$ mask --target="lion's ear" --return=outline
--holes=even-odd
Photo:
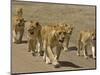
[[[93,40],[96,40],[96,33],[95,32],[91,32],[91,36]]]
[[[75,29],[73,28],[75,27],[71,27],[71,30]]]
[[[52,33],[54,34],[53,36],[54,42],[58,37],[57,32],[55,31]]]
[[[31,23],[33,23],[32,19],[30,22]]]
[[[27,22],[27,20],[24,20],[24,22]]]
[[[34,23],[37,25],[35,26],[39,26],[40,25],[39,22]]]
[[[91,32],[92,37],[94,34],[95,36],[95,32]]]
[[[72,31],[75,27],[74,25],[71,25],[71,26]]]
[[[74,27],[75,26],[70,26],[69,30],[72,31],[73,31]]]
[[[58,26],[55,26],[57,25],[53,26],[55,28]]]
[[[24,8],[20,8],[21,12],[23,9]]]
[[[57,33],[54,29],[52,32],[52,36],[53,34],[56,38],[57,34]]]
[[[68,24],[64,24],[64,26],[67,26],[65,27],[70,26]]]

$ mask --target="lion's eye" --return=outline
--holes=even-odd
[[[34,26],[31,26],[31,29],[34,29]]]
[[[21,23],[23,20],[20,20]]]
[[[59,34],[60,36],[61,32],[59,32]]]
[[[18,21],[18,19],[15,20]]]
[[[36,22],[36,26],[39,26],[39,22]]]

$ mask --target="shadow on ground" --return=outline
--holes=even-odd
[[[20,43],[22,44],[27,43],[27,42],[28,41],[24,40]]]
[[[65,61],[59,61],[62,67],[69,67],[78,68],[82,68],[82,67],[75,64],[71,62]]]
[[[75,50],[76,52],[77,48],[76,46],[72,46],[67,49],[70,51],[71,51]]]

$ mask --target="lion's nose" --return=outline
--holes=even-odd
[[[64,38],[66,37],[62,37],[62,40],[66,39]]]
[[[30,32],[31,35],[35,34],[33,33],[35,32]]]

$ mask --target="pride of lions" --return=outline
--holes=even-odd
[[[41,56],[43,56],[43,60],[44,60],[46,64],[51,64],[55,67],[59,67],[60,66],[59,59],[60,55],[62,50],[66,51],[68,50],[68,46],[71,34],[72,34],[74,27],[72,25],[64,24],[60,24],[48,25],[44,25],[44,26],[39,23],[40,22],[34,21],[25,21],[25,19],[23,17],[23,9],[21,8],[20,7],[17,11],[16,15],[14,19],[13,32],[13,42],[17,44],[20,44],[22,41],[23,36],[25,28],[25,23],[28,22],[29,22],[29,27],[27,29],[28,35],[27,33],[28,48],[28,52],[32,52],[33,56],[35,56],[37,54]],[[78,42],[78,48],[76,53],[79,57],[80,56],[80,52],[82,49],[84,57],[87,58],[88,58],[87,51],[88,44],[89,45],[91,46],[92,56],[95,60],[96,56],[95,49],[96,36],[96,32],[94,30],[93,32],[87,31],[80,31],[80,34]]]

